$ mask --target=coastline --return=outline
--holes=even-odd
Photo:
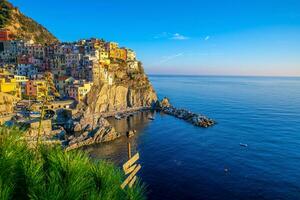
[[[70,136],[67,140],[67,145],[65,146],[65,150],[68,151],[90,145],[100,143],[107,142],[115,140],[124,135],[123,133],[117,132],[113,126],[108,122],[107,118],[111,117],[115,117],[115,119],[119,120],[123,118],[127,118],[131,116],[136,112],[153,111],[161,112],[168,115],[172,116],[185,121],[195,126],[203,128],[207,128],[214,125],[217,122],[203,115],[194,113],[188,110],[184,109],[178,109],[174,107],[169,103],[169,99],[165,97],[161,101],[157,101],[153,106],[136,107],[124,110],[114,111],[96,114],[98,120],[97,120],[96,128],[94,128],[94,124],[91,129],[88,130],[81,125],[78,131],[74,131],[73,135]],[[76,132],[80,133],[78,137],[74,136]],[[91,124],[84,124],[90,128]],[[149,118],[150,120],[154,120],[154,118]],[[92,119],[93,123],[96,118]],[[77,130],[76,124],[74,128]],[[93,118],[96,116],[89,116]]]

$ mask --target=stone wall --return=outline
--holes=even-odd
[[[12,95],[0,92],[0,115],[7,115],[13,113],[14,109],[14,103],[16,102],[16,98],[13,96]]]

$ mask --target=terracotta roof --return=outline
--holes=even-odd
[[[69,78],[68,76],[62,76],[57,79],[59,80],[62,81],[60,80],[65,80]]]

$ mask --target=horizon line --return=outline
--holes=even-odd
[[[214,77],[256,77],[277,78],[300,78],[300,75],[291,76],[289,75],[222,75],[218,74],[214,75],[210,74],[178,74],[161,74],[151,73],[147,73],[148,76],[186,76],[195,77],[199,76]]]

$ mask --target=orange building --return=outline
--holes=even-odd
[[[47,86],[46,81],[42,80],[30,80],[26,82],[26,86],[25,91],[26,91],[26,95],[35,98],[37,100],[42,100],[46,92],[47,94],[48,90]]]
[[[11,40],[10,36],[10,32],[7,30],[0,30],[0,41],[6,41]]]
[[[124,62],[127,58],[127,50],[123,48],[119,49],[119,59],[123,60]]]

